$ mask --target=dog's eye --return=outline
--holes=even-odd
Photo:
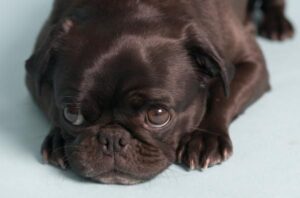
[[[151,127],[159,128],[163,127],[167,125],[171,119],[171,117],[170,113],[166,109],[159,107],[153,107],[149,109],[148,109],[146,117],[146,119],[149,125],[153,126]]]
[[[64,116],[67,121],[76,126],[82,125],[84,122],[84,118],[79,107],[72,106],[68,106],[64,108]]]

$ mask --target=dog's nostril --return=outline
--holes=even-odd
[[[108,146],[109,142],[108,138],[105,137],[101,137],[100,135],[99,139],[100,143],[106,146]]]
[[[120,150],[124,149],[127,144],[125,139],[120,137],[116,138],[115,137],[114,144],[114,151],[117,152],[122,151]]]
[[[119,140],[119,145],[122,147],[124,147],[128,144],[126,140],[122,138]]]

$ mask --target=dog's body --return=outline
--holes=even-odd
[[[233,151],[228,131],[229,124],[251,104],[269,90],[268,74],[262,53],[255,40],[255,26],[251,20],[256,1],[227,0],[223,1],[182,0],[126,0],[122,1],[102,0],[56,0],[52,14],[40,34],[33,56],[27,61],[27,85],[33,96],[50,120],[53,128],[42,146],[42,152],[46,161],[64,168],[69,166],[80,175],[105,183],[133,184],[152,178],[176,161],[193,169],[204,168],[218,164],[227,159]],[[259,29],[261,35],[280,41],[293,35],[293,28],[284,16],[284,0],[262,0],[263,22]]]

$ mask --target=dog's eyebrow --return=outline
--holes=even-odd
[[[65,107],[64,106],[69,104],[81,106],[79,105],[82,104],[78,101],[78,97],[77,97],[74,95],[63,95],[65,96],[58,97],[57,101],[56,99],[57,106],[61,107]]]
[[[136,90],[130,92],[127,96],[129,98],[139,97],[150,102],[158,102],[167,103],[171,105],[174,105],[174,101],[175,102],[171,94],[167,90],[156,88],[152,88],[148,89]]]

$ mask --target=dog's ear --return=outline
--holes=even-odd
[[[203,33],[200,33],[194,25],[188,26],[185,30],[185,47],[188,51],[189,56],[191,57],[192,61],[195,66],[196,70],[199,71],[199,74],[202,79],[215,79],[219,80],[222,84],[224,91],[225,96],[229,98],[230,92],[230,84],[234,76],[235,70],[233,64],[229,63],[223,58],[221,54],[211,42],[216,42],[210,40],[208,36]]]
[[[70,19],[66,19],[61,22],[55,25],[49,26],[47,30],[44,31],[38,40],[38,42],[33,54],[26,62],[26,70],[28,75],[34,80],[35,84],[35,90],[38,96],[41,91],[41,86],[44,82],[48,80],[49,76],[47,76],[48,72],[52,70],[55,64],[55,55],[57,51],[59,44],[60,38],[69,33],[69,32],[73,25],[73,21]]]

